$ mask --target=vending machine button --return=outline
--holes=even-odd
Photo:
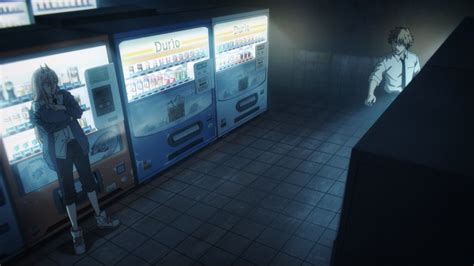
[[[125,172],[126,170],[126,168],[125,163],[121,162],[123,163],[120,163],[116,165],[115,164],[114,170],[117,175],[119,175]]]

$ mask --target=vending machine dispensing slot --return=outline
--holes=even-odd
[[[202,129],[203,125],[201,121],[181,129],[179,131],[175,132],[169,136],[168,141],[169,145],[175,147],[201,134]]]
[[[169,161],[174,159],[180,155],[191,149],[196,146],[202,143],[204,140],[203,138],[199,138],[172,153],[168,154],[167,157]]]
[[[257,106],[256,107],[246,112],[239,116],[234,119],[234,123],[237,123],[253,114],[260,110],[260,108],[261,107]]]
[[[256,93],[244,98],[237,102],[236,106],[236,110],[240,112],[242,112],[250,108],[255,105],[258,101],[258,94]]]

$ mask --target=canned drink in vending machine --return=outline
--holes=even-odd
[[[136,85],[135,81],[132,81],[127,84],[127,94],[129,94],[132,99],[135,97],[136,97]]]
[[[133,75],[135,73],[135,69],[133,64],[131,64],[131,66],[130,64],[128,68],[129,70],[129,75]]]
[[[157,87],[160,87],[164,85],[163,76],[161,73],[157,73],[156,75],[157,83]]]
[[[143,94],[143,82],[140,78],[136,83],[137,93],[139,96],[142,92]]]
[[[145,92],[149,91],[150,87],[150,84],[149,77],[146,76],[144,79],[143,83],[144,91]]]

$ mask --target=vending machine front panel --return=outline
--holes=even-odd
[[[262,11],[215,18],[213,22],[214,46],[214,57],[217,114],[218,136],[222,136],[230,131],[266,110],[267,102],[268,46],[268,11]]]
[[[210,142],[216,137],[214,107],[215,102],[213,94],[214,82],[212,64],[210,60],[209,31],[208,27],[196,27],[194,28],[143,36],[130,36],[125,39],[117,41],[117,46],[120,56],[121,70],[125,89],[123,93],[127,102],[127,112],[128,122],[138,176],[138,182],[144,181]],[[190,128],[198,130],[187,130]]]
[[[57,205],[59,184],[57,174],[46,162],[43,155],[43,147],[36,134],[29,116],[33,98],[32,74],[41,67],[52,69],[57,75],[59,89],[69,91],[83,111],[82,117],[77,120],[88,139],[89,145],[89,158],[92,170],[96,178],[97,190],[99,199],[106,199],[133,186],[133,175],[123,121],[117,120],[107,124],[101,122],[99,127],[93,113],[95,106],[88,91],[85,74],[87,70],[109,64],[109,56],[107,47],[104,41],[73,45],[52,50],[34,52],[10,57],[0,61],[0,155],[5,159],[3,163],[13,199],[18,211],[18,215],[25,237],[27,245],[32,245],[43,239],[52,233],[67,225],[68,221],[64,211],[64,205]],[[78,211],[85,207],[86,201],[77,196]],[[117,172],[114,167],[120,164],[128,171]],[[74,179],[78,177],[74,169]]]

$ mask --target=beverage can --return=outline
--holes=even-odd
[[[148,91],[150,88],[150,82],[148,77],[145,77],[144,80],[143,84],[144,88],[144,91]]]
[[[136,89],[137,93],[137,94],[141,94],[143,91],[143,82],[141,79],[137,81],[136,85],[137,91]]]
[[[163,75],[161,73],[157,73],[156,77],[157,81],[157,87],[160,87],[164,85],[163,80]]]

